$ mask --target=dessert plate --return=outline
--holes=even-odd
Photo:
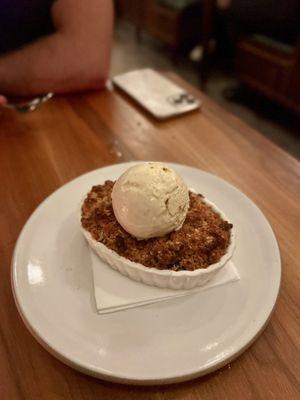
[[[25,225],[16,244],[12,262],[12,286],[17,307],[26,325],[36,339],[52,354],[65,363],[89,375],[116,382],[142,384],[162,384],[187,380],[216,370],[236,357],[249,346],[262,331],[268,320],[274,307],[280,286],[281,269],[279,249],[272,229],[260,210],[243,194],[224,180],[200,170],[182,165],[170,164],[184,179],[189,187],[201,193],[218,206],[234,224],[237,238],[236,249],[232,259],[240,274],[240,281],[169,301],[101,316],[97,314],[94,301],[91,262],[88,246],[80,230],[78,218],[78,207],[84,196],[94,184],[102,183],[106,179],[115,179],[134,163],[123,163],[96,170],[81,176],[63,186],[47,198],[34,212]]]

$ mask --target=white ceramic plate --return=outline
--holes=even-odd
[[[44,201],[31,216],[22,231],[16,245],[12,263],[12,282],[15,299],[20,313],[25,323],[37,340],[51,353],[65,363],[85,373],[111,381],[142,384],[166,383],[183,381],[213,371],[227,363],[247,348],[264,328],[275,304],[279,289],[281,272],[279,249],[271,227],[259,209],[243,194],[223,180],[200,170],[175,164],[169,164],[182,175],[188,186],[203,194],[220,208],[235,226],[237,242],[233,260],[240,273],[240,281],[186,297],[139,308],[101,316],[96,313],[93,295],[92,274],[87,244],[80,230],[77,215],[79,204],[92,185],[100,183],[107,179],[115,179],[133,163],[125,163],[104,168],[85,174],[63,186]]]

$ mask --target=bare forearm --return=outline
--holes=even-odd
[[[0,56],[0,93],[11,95],[32,95],[51,91],[56,92],[65,92],[96,88],[103,86],[108,73],[111,42],[113,13],[111,0],[90,0],[86,2],[79,0],[56,0],[52,9],[52,17],[55,28],[55,32],[7,55]]]
[[[98,87],[105,78],[107,73],[108,66],[104,65],[100,71],[101,62],[97,58],[101,57],[100,51],[92,57],[85,55],[85,49],[75,45],[70,50],[69,38],[65,38],[63,34],[59,33],[55,33],[48,37],[41,39],[34,43],[14,52],[0,58],[0,92],[7,94],[26,95],[36,94],[49,91],[62,92]],[[78,61],[79,59],[85,61],[87,65]]]

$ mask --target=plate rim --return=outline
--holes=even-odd
[[[19,234],[16,242],[14,248],[11,261],[11,285],[13,295],[17,309],[22,320],[29,331],[35,339],[45,350],[65,364],[79,371],[91,376],[115,383],[141,385],[162,385],[182,382],[200,377],[215,371],[221,368],[235,359],[251,346],[268,324],[276,305],[280,293],[282,270],[282,263],[279,245],[277,239],[270,223],[258,206],[247,196],[232,184],[224,179],[207,171],[188,165],[170,162],[166,161],[165,163],[176,168],[181,167],[193,170],[193,172],[200,172],[222,181],[232,189],[244,197],[256,210],[267,226],[276,250],[278,273],[277,277],[278,281],[276,286],[273,290],[275,295],[272,301],[272,306],[268,308],[264,317],[253,335],[253,327],[250,335],[248,330],[247,334],[241,342],[239,346],[233,348],[221,359],[217,361],[213,361],[209,364],[202,365],[196,370],[194,369],[183,374],[175,374],[163,378],[159,377],[148,378],[127,376],[126,374],[115,374],[111,371],[98,367],[85,365],[79,361],[63,355],[48,342],[44,336],[43,338],[30,322],[28,316],[22,306],[17,291],[16,257],[19,244],[23,236],[28,225],[41,208],[59,191],[66,186],[70,185],[75,181],[83,178],[100,170],[109,169],[113,167],[125,168],[135,164],[145,162],[139,160],[112,164],[88,171],[72,179],[59,187],[47,196],[34,210],[27,219]]]

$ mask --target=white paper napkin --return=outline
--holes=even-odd
[[[230,261],[218,272],[214,278],[205,285],[194,289],[186,290],[179,290],[163,289],[136,282],[122,275],[108,266],[90,249],[94,281],[94,290],[97,312],[100,314],[104,314],[141,306],[178,297],[184,296],[235,281],[240,279],[238,272],[232,262]]]

